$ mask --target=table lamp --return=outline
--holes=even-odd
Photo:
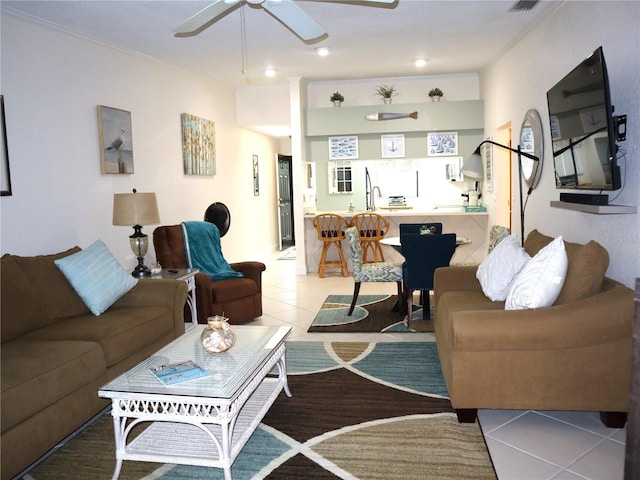
[[[133,193],[114,194],[113,215],[113,219],[112,224],[118,226],[132,226],[135,232],[129,237],[132,250],[138,261],[138,264],[132,272],[132,276],[139,278],[146,277],[151,275],[150,269],[144,265],[144,258],[148,249],[148,236],[141,231],[143,225],[160,224],[156,197],[155,193],[137,193],[136,189],[133,189]]]

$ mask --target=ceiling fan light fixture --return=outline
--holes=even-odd
[[[326,46],[318,46],[320,47],[316,47],[315,50],[318,55],[322,57],[328,56],[330,52],[330,47]]]
[[[528,11],[533,9],[539,2],[539,0],[517,0],[512,6],[509,10],[509,12],[515,12]]]

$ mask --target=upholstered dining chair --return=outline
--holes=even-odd
[[[404,287],[404,293],[407,303],[407,312],[411,312],[413,307],[413,293],[416,289],[421,291],[423,300],[423,319],[430,319],[430,307],[429,292],[433,289],[434,275],[435,270],[440,267],[448,266],[456,248],[456,233],[435,235],[422,235],[410,234],[400,235],[402,251],[405,261],[402,265],[402,271]],[[410,328],[411,315],[408,313],[406,325]]]
[[[498,225],[492,225],[490,229],[489,241],[488,254],[504,239],[510,235],[510,228]]]
[[[318,267],[318,274],[320,278],[324,277],[327,268],[339,268],[345,278],[349,275],[348,269],[342,247],[342,242],[345,238],[344,231],[349,225],[345,218],[339,215],[330,213],[316,215],[313,219],[313,225],[316,230],[318,240],[322,243],[322,248],[320,261]],[[327,260],[327,254],[332,245],[338,252],[338,260]]]
[[[371,212],[362,212],[354,215],[351,220],[351,225],[357,228],[361,241],[363,252],[363,263],[380,262],[386,261],[379,241],[384,238],[389,229],[389,224],[387,219],[381,215]],[[371,260],[369,260],[369,252],[371,252]]]
[[[427,230],[426,234],[442,234],[443,230],[442,223],[438,222],[428,222],[426,223],[403,223],[399,224],[399,228],[400,236],[404,234],[424,234],[423,231],[425,229]],[[423,293],[421,290],[420,297],[420,302],[423,303]],[[403,252],[401,246],[395,249],[401,253]]]
[[[363,263],[363,254],[361,240],[358,231],[356,227],[351,226],[344,231],[349,245],[353,267],[354,287],[354,292],[348,315],[352,315],[359,293],[362,282],[396,282],[398,294],[398,305],[402,310],[403,304],[402,263],[386,262]]]
[[[443,230],[442,223],[400,223],[399,228],[400,236],[407,233],[411,233],[420,234],[422,227],[426,227],[429,233],[436,234],[441,234]]]

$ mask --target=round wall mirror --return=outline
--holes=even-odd
[[[522,155],[522,175],[525,182],[531,189],[535,188],[539,182],[543,164],[543,144],[542,123],[538,112],[534,109],[531,109],[526,112],[521,128],[520,139],[520,147],[522,152],[536,156],[539,160],[539,162]]]

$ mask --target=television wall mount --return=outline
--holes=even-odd
[[[613,120],[615,129],[616,139],[617,142],[621,142],[626,140],[626,131],[627,115],[614,115]]]

